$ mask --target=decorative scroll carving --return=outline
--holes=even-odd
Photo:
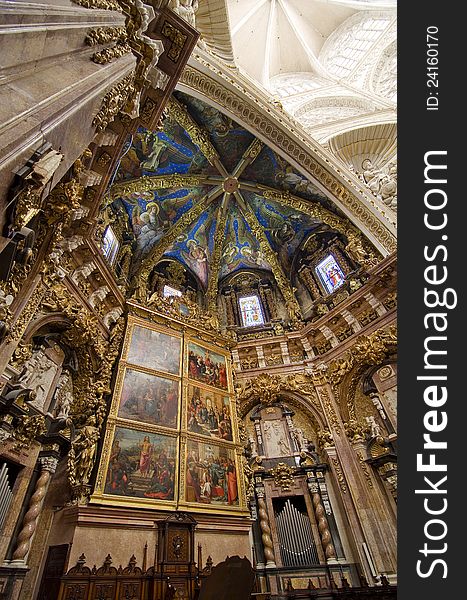
[[[92,55],[92,59],[94,63],[101,64],[107,64],[113,60],[132,52],[131,46],[127,43],[119,43],[114,46],[108,47],[96,52]]]
[[[114,41],[118,41],[122,42],[126,41],[127,37],[127,33],[125,27],[102,27],[96,28],[90,30],[87,35],[85,39],[85,43],[90,46],[92,46],[110,43]]]
[[[310,400],[316,407],[320,407],[316,394],[315,389],[310,376],[302,373],[298,373],[286,375],[272,375],[268,373],[261,373],[256,377],[245,381],[236,385],[237,398],[240,406],[240,416],[245,415],[254,403],[258,401],[267,406],[272,404],[277,401],[281,392],[296,392]]]

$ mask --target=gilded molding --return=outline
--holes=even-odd
[[[85,43],[90,46],[105,44],[115,41],[119,41],[124,42],[127,38],[127,33],[125,27],[98,27],[90,30],[87,35],[85,39]]]
[[[208,132],[197,124],[188,111],[186,107],[173,96],[171,96],[166,106],[166,110],[169,116],[185,129],[191,139],[199,148],[211,165],[215,165],[219,163],[219,155],[210,140]]]
[[[239,415],[243,418],[256,402],[269,406],[278,401],[282,392],[292,392],[297,393],[308,400],[317,408],[321,408],[320,407],[312,381],[310,377],[302,373],[291,374],[287,375],[272,375],[268,373],[260,373],[258,376],[236,384],[235,390],[239,407]]]
[[[279,129],[271,117],[265,114],[253,104],[252,98],[249,104],[246,95],[240,96],[205,74],[190,66],[186,66],[179,81],[192,90],[214,99],[223,108],[227,110],[253,129],[264,135],[309,173],[333,196],[340,201],[350,213],[356,225],[368,231],[388,253],[396,252],[396,239],[372,211],[328,170],[320,165],[312,155],[311,150],[306,151],[293,140],[291,136]]]
[[[114,183],[106,195],[109,200],[113,200],[117,198],[127,196],[135,192],[152,191],[158,189],[166,189],[177,188],[194,187],[211,183],[205,176],[177,174],[169,174],[171,175],[151,176],[146,176],[133,180],[122,182]]]
[[[131,47],[128,43],[119,43],[114,46],[108,47],[96,52],[92,56],[92,61],[98,64],[106,64],[125,55],[133,51]]]

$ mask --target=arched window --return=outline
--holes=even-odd
[[[329,254],[315,266],[315,270],[326,291],[331,293],[343,284],[345,280],[344,274],[341,268],[332,254]]]
[[[257,294],[253,294],[251,295],[238,297],[242,322],[243,327],[249,327],[263,325],[265,321],[263,312],[260,300]]]

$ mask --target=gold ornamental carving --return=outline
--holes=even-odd
[[[122,182],[114,183],[106,196],[109,201],[122,197],[128,196],[136,192],[152,191],[158,189],[165,189],[193,187],[209,183],[205,176],[179,174],[171,174],[160,176],[146,176],[133,180]]]
[[[92,123],[98,133],[103,131],[115,118],[119,112],[123,109],[130,98],[137,93],[134,85],[135,81],[135,71],[132,72],[126,76],[105,95],[102,101],[101,107],[97,114],[94,118]]]
[[[100,45],[110,43],[116,41],[124,42],[127,38],[127,33],[125,27],[102,27],[96,28],[90,30],[87,35],[85,39],[85,43],[90,46]]]
[[[334,469],[336,476],[338,482],[342,492],[345,494],[347,493],[347,486],[345,480],[339,460],[335,457],[331,457],[331,459]]]
[[[187,40],[187,35],[183,33],[166,20],[162,27],[161,33],[172,42],[167,54],[168,58],[174,62],[177,63],[179,59]]]
[[[92,56],[92,61],[98,64],[106,64],[127,54],[132,52],[131,46],[127,43],[120,43],[113,46],[105,48],[99,51],[95,52]]]
[[[15,426],[13,434],[16,441],[14,448],[17,450],[21,450],[29,448],[33,441],[46,432],[45,419],[43,415],[37,415],[27,416],[28,415],[20,417]]]
[[[338,436],[341,432],[340,423],[334,408],[329,394],[327,390],[323,388],[319,388],[318,393],[319,396],[330,424]]]
[[[238,413],[244,416],[257,400],[266,406],[270,406],[278,401],[279,397],[282,392],[294,392],[299,394],[311,402],[316,408],[320,408],[320,406],[312,380],[310,376],[303,373],[299,373],[286,375],[272,375],[268,373],[260,373],[258,376],[247,380],[241,383],[237,383],[235,387],[240,409]]]
[[[357,451],[356,454],[358,459],[364,475],[368,485],[368,487],[373,488],[373,482],[366,462],[362,453],[363,452]]]
[[[76,4],[85,8],[93,9],[108,10],[117,11],[121,12],[122,10],[117,0],[71,0]]]
[[[294,469],[286,464],[280,461],[277,466],[268,472],[273,476],[276,486],[280,487],[283,492],[288,491],[293,487],[294,483]]]
[[[351,442],[356,442],[361,441],[365,439],[365,432],[367,427],[358,422],[356,419],[348,419],[350,420],[344,423],[344,428],[346,435]]]
[[[376,365],[384,360],[388,355],[396,350],[397,344],[397,327],[393,325],[386,329],[380,329],[367,336],[359,336],[351,352],[347,352],[344,357],[331,362],[328,371],[328,376],[333,385],[338,385],[348,373],[357,366],[362,365]]]
[[[321,429],[323,430],[318,430],[317,434],[318,446],[324,449],[331,447],[334,447],[335,445],[332,435],[329,429]]]

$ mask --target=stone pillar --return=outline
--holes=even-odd
[[[22,528],[17,539],[17,545],[14,552],[10,566],[21,566],[26,565],[27,558],[31,544],[37,525],[38,520],[41,513],[43,503],[51,478],[56,469],[58,462],[58,458],[47,456],[39,457],[39,462],[41,469],[39,477],[36,483],[34,492],[29,502],[28,510],[23,519]]]
[[[313,300],[315,300],[321,296],[320,291],[312,275],[309,267],[305,266],[299,271],[299,275],[305,286],[309,292]]]
[[[264,297],[268,310],[271,320],[274,320],[278,318],[278,316],[271,288],[269,286],[265,286],[264,289]],[[260,290],[263,289],[261,286]]]
[[[258,359],[258,363],[259,367],[266,367],[266,364],[263,350],[262,346],[256,346],[256,351]]]
[[[369,550],[377,573],[395,573],[397,568],[396,551],[397,546],[395,517],[387,502],[387,498],[379,487],[373,484],[373,478],[366,463],[362,463],[350,441],[344,433],[344,427],[340,414],[339,404],[329,383],[325,372],[315,372],[314,383],[336,447],[325,449],[341,491],[341,496],[349,520],[360,562],[364,568],[366,580],[376,582],[364,550],[364,544]]]

